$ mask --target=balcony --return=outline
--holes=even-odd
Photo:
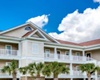
[[[67,62],[77,63],[88,62],[93,62],[95,60],[92,58],[83,56],[85,57],[82,56],[78,56],[72,55],[71,56],[62,54],[57,54],[55,55],[54,53],[46,54],[45,52],[44,57],[45,61],[54,61]]]
[[[86,74],[82,73],[81,71],[73,70],[72,69],[72,74],[68,73],[70,74],[60,74],[59,73],[58,78],[73,78],[71,77],[76,78],[82,78],[86,77]],[[52,75],[49,77],[46,76],[46,78],[53,78],[53,75]],[[71,72],[71,71],[70,70],[70,72]]]
[[[49,53],[51,54],[44,54],[44,57],[46,61],[63,61],[63,62],[67,60],[69,61],[70,57],[66,55],[61,54],[57,54],[55,57],[54,53]]]
[[[10,50],[4,49],[0,49],[0,59],[17,59],[19,57],[19,53],[18,50]]]

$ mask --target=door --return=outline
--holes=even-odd
[[[58,59],[60,59],[60,51],[57,51]]]
[[[87,53],[86,56],[88,61],[91,60],[91,53]]]
[[[91,58],[91,53],[87,53],[86,56]]]
[[[11,53],[12,47],[11,45],[6,45],[5,47],[7,54],[11,54],[12,52]]]
[[[50,50],[49,49],[45,49],[46,58],[47,57],[51,56],[50,55]]]

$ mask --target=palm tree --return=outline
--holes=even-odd
[[[40,80],[41,75],[44,67],[44,63],[40,62],[41,63],[33,63],[34,65],[36,76],[37,78],[35,79]]]
[[[37,63],[30,63],[28,66],[19,68],[19,70],[22,74],[26,75],[24,74],[29,73],[34,80],[35,75],[34,77],[34,74],[36,74],[37,79],[36,77],[37,80],[40,79],[40,76],[42,72],[44,65],[44,64],[40,62],[40,63],[35,64]]]
[[[27,73],[28,67],[26,66],[24,67],[19,68],[19,72],[23,74],[24,75]]]
[[[42,72],[43,75],[49,77],[51,74],[51,68],[49,64],[45,64]]]
[[[88,63],[86,64],[81,64],[79,67],[79,68],[82,72],[86,72],[87,74],[88,80],[91,80],[91,76],[93,72],[94,73],[96,71],[100,70],[100,67],[96,66],[92,63]]]
[[[50,62],[51,71],[53,75],[54,79],[54,80],[58,80],[58,75],[62,73],[69,73],[69,68],[67,68],[65,64],[56,62],[52,62],[51,64]]]
[[[13,79],[13,80],[17,80],[16,75],[17,77],[17,71],[18,65],[17,61],[13,60],[13,62],[12,60],[10,64],[9,62],[9,65],[3,67],[1,70],[3,73],[7,73],[6,72],[10,74],[8,75],[12,75]]]

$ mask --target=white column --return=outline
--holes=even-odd
[[[72,49],[70,49],[69,52],[70,56],[70,60],[73,60],[72,53]]]
[[[97,70],[95,73],[95,80],[98,80],[97,74]]]
[[[72,80],[73,80],[73,78],[69,79]]]
[[[84,80],[86,80],[85,77]]]
[[[73,75],[72,63],[70,63],[70,75]]]
[[[84,50],[82,51],[83,57],[83,61],[86,61],[85,56],[85,51]]]
[[[27,80],[27,74],[29,73],[26,73],[25,78],[25,80]],[[25,61],[26,61],[26,67],[27,65],[27,57]]]
[[[18,43],[18,56],[21,56],[21,43],[22,42]],[[19,66],[18,66],[20,69],[21,65],[21,60],[20,58],[18,62]],[[21,80],[21,75],[18,71],[18,73],[20,76],[19,80]]]
[[[54,58],[57,59],[57,49],[58,48],[54,47]]]

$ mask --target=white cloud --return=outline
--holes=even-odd
[[[59,25],[58,29],[59,31],[63,31],[62,33],[58,34],[56,32],[52,32],[48,34],[55,38],[64,40],[68,41],[77,42],[81,42],[94,39],[99,38],[100,38],[100,7],[99,7],[96,9],[87,8],[86,11],[85,9],[83,13],[79,13],[78,10],[74,11],[73,13],[69,14],[65,17],[63,19]]]
[[[99,2],[100,4],[100,0],[94,0],[94,2]]]
[[[46,14],[39,16],[28,19],[27,22],[32,22],[38,26],[42,28],[44,26],[48,23],[49,20],[48,17],[50,14],[48,15],[44,15]]]

